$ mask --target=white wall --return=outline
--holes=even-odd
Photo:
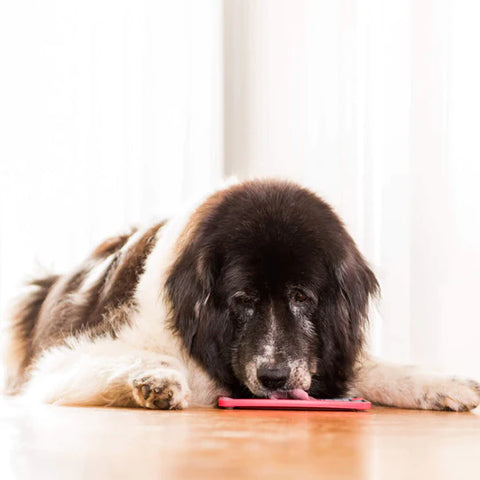
[[[222,169],[222,41],[220,0],[138,1],[116,0],[56,1],[55,0],[0,2],[0,307],[11,296],[20,280],[32,272],[35,261],[61,271],[81,260],[95,243],[131,225],[168,215],[183,199],[218,183]]]
[[[373,343],[376,352],[390,359],[416,362],[480,377],[480,322],[475,292],[480,286],[480,190],[475,186],[480,178],[480,149],[478,143],[480,100],[478,51],[480,37],[475,19],[479,19],[480,5],[472,1],[399,2],[394,0],[353,0],[349,1],[287,0],[227,0],[225,12],[225,81],[225,156],[228,170],[244,177],[273,174],[296,179],[311,186],[335,206],[375,269],[382,284],[383,298],[374,322]]]

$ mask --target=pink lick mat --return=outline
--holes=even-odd
[[[220,397],[218,400],[218,406],[222,408],[236,408],[259,409],[288,409],[311,410],[346,410],[361,411],[371,409],[371,403],[361,398],[329,399],[316,399],[312,397],[308,397],[308,399],[292,399],[288,398],[276,399],[235,399],[228,397]]]

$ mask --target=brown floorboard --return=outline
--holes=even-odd
[[[367,413],[336,412],[246,411],[207,409],[193,409],[180,412],[151,411],[131,409],[58,407],[43,405],[24,405],[16,399],[0,398],[0,478],[37,479],[196,479],[295,478],[300,480],[313,478],[366,479],[480,479],[480,413],[424,412],[376,408]]]

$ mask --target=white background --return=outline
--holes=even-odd
[[[224,175],[288,177],[306,184],[330,201],[343,218],[380,279],[384,295],[373,321],[373,347],[378,354],[395,360],[420,363],[480,378],[480,317],[477,307],[480,283],[480,144],[480,56],[479,3],[473,0],[343,0],[246,0],[112,1],[0,1],[0,305],[3,309],[19,281],[31,272],[35,261],[60,270],[73,266],[99,240],[131,224],[170,214],[181,201],[217,184]]]

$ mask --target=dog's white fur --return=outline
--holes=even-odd
[[[427,372],[416,366],[398,365],[381,361],[367,357],[363,362],[359,363],[356,382],[353,388],[353,393],[364,397],[377,404],[402,408],[435,409],[441,410],[446,409],[457,411],[473,409],[480,404],[480,386],[476,381]]]

